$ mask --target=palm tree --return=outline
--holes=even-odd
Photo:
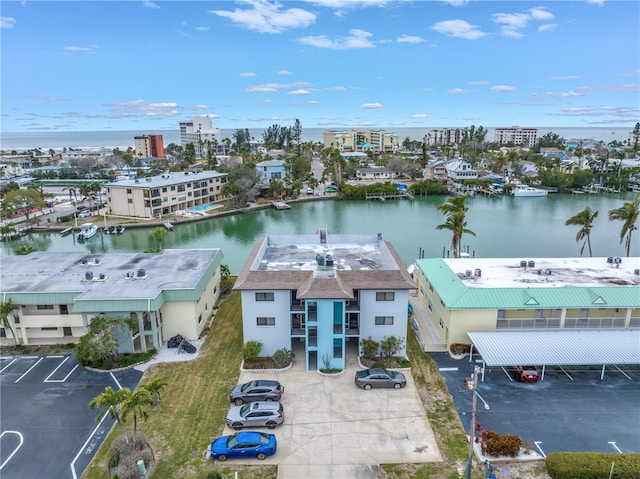
[[[465,196],[456,196],[450,198],[444,203],[437,207],[439,211],[446,215],[460,211],[464,212],[468,212],[468,208],[465,204],[466,198]]]
[[[4,301],[0,301],[0,323],[3,328],[10,330],[15,343],[16,345],[18,342],[18,340],[10,318],[14,317],[13,316],[13,310],[16,309],[16,305],[13,304],[11,299]]]
[[[167,234],[167,232],[166,228],[160,226],[155,228],[151,231],[151,237],[155,239],[158,243],[159,247],[159,250],[162,251],[162,243],[164,238]]]
[[[640,214],[640,197],[638,197],[632,202],[626,202],[622,207],[615,209],[609,210],[609,220],[620,220],[624,222],[620,234],[620,244],[626,236],[625,248],[627,257],[631,256],[630,255],[631,242],[633,231],[637,229],[636,223]]]
[[[100,411],[95,421],[99,423],[104,412],[108,413],[111,418],[115,419],[123,435],[126,444],[130,444],[121,419],[120,410],[121,404],[131,393],[129,388],[118,389],[117,391],[108,385],[102,393],[89,402],[89,409],[99,409]]]
[[[121,402],[121,417],[124,423],[131,413],[133,416],[133,439],[135,440],[137,433],[137,423],[139,418],[146,420],[148,416],[148,412],[145,408],[151,404],[150,393],[146,388],[140,387],[133,392],[132,392],[127,388],[128,393]]]
[[[459,258],[461,251],[461,241],[463,234],[467,233],[476,236],[474,232],[465,227],[468,225],[465,219],[466,211],[464,210],[450,212],[447,217],[445,223],[436,226],[437,231],[445,229],[452,232],[452,237],[451,248],[455,258]]]
[[[69,192],[69,197],[71,202],[75,197],[76,204],[77,202],[77,192],[75,187],[71,186],[70,186],[62,189],[63,193],[65,190]]]
[[[140,386],[145,389],[149,392],[150,398],[155,400],[154,404],[156,405],[161,402],[161,397],[160,390],[165,387],[169,384],[161,378],[155,378],[144,383]]]
[[[585,246],[588,246],[589,256],[592,256],[592,252],[590,240],[590,235],[593,224],[593,222],[598,215],[598,211],[593,211],[588,207],[582,211],[566,220],[565,225],[576,225],[581,227],[576,236],[576,243],[584,239],[585,240],[580,251],[580,255],[582,256]]]

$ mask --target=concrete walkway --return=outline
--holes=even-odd
[[[413,309],[413,315],[410,321],[410,325],[415,331],[422,349],[426,352],[446,352],[446,344],[440,336],[429,319],[427,310],[418,297],[414,295],[409,295],[409,301]]]

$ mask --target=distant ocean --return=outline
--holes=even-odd
[[[134,137],[146,134],[163,135],[164,144],[180,143],[180,133],[177,128],[173,130],[144,130],[102,131],[50,132],[0,132],[0,149],[20,151],[39,148],[45,151],[50,149],[99,147],[112,149],[117,147],[121,149],[134,146]],[[614,140],[622,142],[627,140],[632,127],[616,127],[602,128],[580,127],[573,128],[563,127],[538,127],[538,138],[551,131],[568,140],[575,139],[591,139],[608,143]],[[388,131],[397,134],[401,141],[408,137],[412,140],[421,141],[430,130],[442,127],[426,127],[422,128],[383,128]],[[325,128],[302,128],[302,141],[322,142]],[[261,140],[265,129],[249,129],[250,134],[255,138]],[[221,129],[222,138],[233,138],[234,129]],[[494,141],[494,128],[488,128],[487,141]],[[342,129],[338,127],[329,129]]]

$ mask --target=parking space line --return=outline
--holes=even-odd
[[[108,417],[108,412],[105,413],[100,420],[98,424],[91,433],[86,441],[80,449],[70,464],[73,479],[78,479],[78,477],[75,468],[75,464],[79,457],[83,451],[94,437],[96,433],[101,426],[106,417]]]
[[[0,439],[6,434],[14,434],[18,435],[20,441],[18,445],[15,449],[5,460],[1,465],[0,463],[0,471],[4,467],[20,448],[22,445],[24,441],[22,434],[17,431],[5,431],[0,434]]]
[[[513,382],[514,380],[511,374],[503,367],[501,367],[501,368],[510,381]]]
[[[15,382],[16,384],[41,362],[44,358],[45,357],[41,357],[36,363],[18,378]]]
[[[11,366],[14,362],[18,361],[18,358],[14,358],[13,360],[8,363],[5,367],[0,370],[0,373],[4,372],[4,370]]]
[[[66,381],[73,372],[77,369],[79,365],[75,365],[72,369],[63,379],[49,380],[49,377],[55,373],[55,371],[50,374],[43,382],[46,383],[61,383]],[[61,366],[60,364],[56,370]]]
[[[612,441],[609,441],[608,444],[610,444],[618,453],[622,454],[622,451],[617,447],[616,442]]]
[[[113,373],[110,373],[110,374],[112,378],[116,384],[118,388],[118,389],[122,389],[122,387],[116,378]]]
[[[545,457],[546,459],[546,454],[544,452],[541,448],[540,445],[542,441],[534,441],[534,444],[536,447],[540,452],[544,459]]]
[[[564,369],[560,366],[559,365],[559,369],[572,381],[574,381],[574,380],[570,374]]]
[[[628,379],[631,380],[633,379],[628,375],[621,369],[616,365],[614,365],[615,370],[616,369]]]
[[[452,371],[457,371],[460,369],[456,367],[442,367],[444,368],[439,368],[439,371],[443,372]]]

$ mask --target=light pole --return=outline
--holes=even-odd
[[[478,382],[479,366],[475,365],[472,380],[472,408],[469,444],[468,459],[466,469],[465,479],[470,479],[471,475],[473,455],[473,451],[475,438],[476,410],[477,400],[477,386]]]

